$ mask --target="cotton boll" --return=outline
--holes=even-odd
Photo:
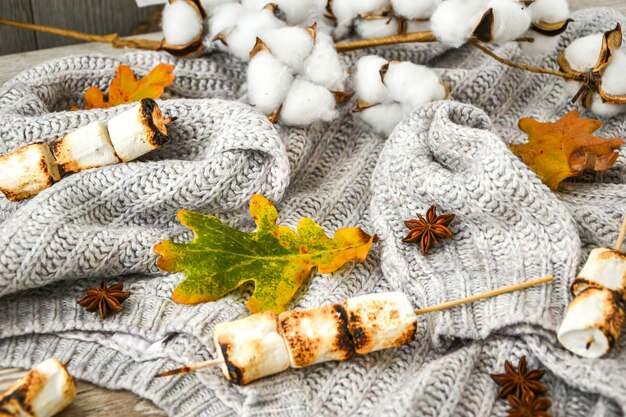
[[[162,22],[163,33],[167,43],[171,45],[185,45],[190,43],[202,35],[204,26],[203,20],[197,9],[189,3],[185,1],[175,1],[166,5],[163,11]]]
[[[407,21],[406,32],[409,33],[413,32],[430,31],[431,29],[431,24],[430,20],[426,20],[424,21]]]
[[[209,24],[209,35],[211,40],[220,33],[221,33],[227,36],[236,25],[239,20],[246,12],[242,5],[238,3],[228,3],[217,7],[210,13]]]
[[[528,8],[534,22],[557,23],[566,20],[569,16],[569,8],[567,0],[535,0]]]
[[[602,33],[598,33],[579,38],[570,43],[564,52],[565,58],[572,69],[581,72],[587,71],[594,67],[597,62],[601,51],[603,35]]]
[[[267,0],[241,0],[241,3],[243,7],[249,11],[253,12],[257,12],[261,10],[265,7],[266,7],[268,3],[275,3],[275,2]]]
[[[395,13],[407,19],[425,19],[430,18],[436,8],[440,5],[443,0],[391,0],[391,4]]]
[[[376,12],[389,8],[391,4],[389,0],[351,0],[352,8],[356,14],[362,14]]]
[[[614,95],[626,95],[626,53],[621,50],[615,50],[611,62],[606,68],[602,76],[602,88],[606,93]]]
[[[529,28],[531,21],[531,16],[527,9],[521,3],[516,0],[491,0],[488,7],[493,9],[494,18],[493,35],[493,43],[504,43],[516,39],[525,33]]]
[[[487,9],[487,2],[483,0],[446,0],[436,9],[431,18],[431,23],[432,29],[437,39],[453,47],[460,47],[471,37],[476,26]]]
[[[362,119],[373,127],[375,131],[386,134],[389,134],[406,114],[406,109],[399,103],[385,103],[376,105],[360,112],[359,115]]]
[[[445,98],[446,94],[445,89],[434,72],[430,69],[424,66],[414,64],[410,62],[401,62],[399,63],[390,63],[387,71],[384,77],[384,84],[386,85],[393,100],[397,101],[410,106],[413,108],[428,102]]]
[[[309,25],[319,20],[313,18],[314,16],[319,18],[324,14],[326,5],[326,0],[274,0],[273,3],[277,4],[279,8],[285,15],[287,23],[291,25]]]
[[[315,45],[312,52],[305,61],[303,74],[306,78],[315,83],[323,86],[332,91],[338,91],[343,90],[347,74],[335,49],[332,38],[327,33],[318,33],[316,38]]]
[[[336,36],[341,37],[345,36],[349,31],[352,25],[352,20],[356,17],[358,13],[354,9],[352,4],[352,0],[333,0],[330,4],[332,13],[336,19]]]
[[[248,60],[250,52],[254,46],[257,37],[266,30],[275,29],[285,26],[284,22],[276,18],[271,10],[264,9],[257,13],[252,13],[244,14],[239,20],[236,25],[227,37],[229,49],[233,55],[243,60]]]
[[[593,95],[591,104],[590,109],[594,114],[603,117],[612,117],[622,113],[626,112],[626,105],[619,105],[607,103],[602,101],[601,97],[597,93]]]
[[[247,85],[248,99],[249,103],[265,114],[270,114],[277,110],[287,95],[294,78],[288,67],[273,56],[269,51],[265,50],[257,53],[249,63],[247,71]]]
[[[370,38],[394,35],[399,34],[400,24],[396,18],[386,18],[368,19],[358,19],[356,26],[357,33],[363,38]]]
[[[555,50],[558,45],[559,41],[559,36],[547,36],[537,33],[533,31],[529,31],[525,36],[530,37],[535,41],[531,42],[526,42],[522,41],[517,43],[523,51],[527,54],[533,56],[544,54]]]
[[[356,70],[355,81],[355,88],[357,96],[369,104],[375,104],[385,102],[389,97],[389,91],[386,85],[382,82],[380,74],[380,69],[389,62],[384,59],[374,55],[368,55],[359,59]]]
[[[314,42],[312,35],[305,29],[301,27],[285,27],[281,28],[263,31],[260,36],[275,57],[284,63],[288,65],[298,73],[302,70],[305,60],[313,50]]]
[[[236,1],[237,0],[200,0],[201,3],[205,10],[208,12],[221,5],[227,3],[232,3]]]
[[[335,118],[337,114],[335,109],[336,103],[333,94],[327,89],[321,86],[305,80],[298,78],[293,83],[284,101],[280,116],[280,120],[287,125],[298,126],[304,126],[319,120],[329,121]]]

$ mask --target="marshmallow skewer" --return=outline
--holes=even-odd
[[[207,367],[220,366],[226,379],[237,385],[245,385],[257,379],[284,371],[289,367],[300,368],[322,362],[349,359],[357,354],[364,354],[383,349],[405,345],[414,340],[417,328],[417,316],[457,306],[551,282],[554,277],[548,276],[538,279],[504,287],[498,289],[429,307],[415,310],[407,296],[399,292],[369,294],[351,298],[340,304],[327,305],[312,309],[288,311],[277,316],[272,312],[257,313],[236,321],[218,324],[214,330],[214,340],[217,351],[217,359],[194,363],[156,375],[162,377],[188,373]]]
[[[18,201],[32,197],[60,180],[62,175],[124,162],[129,162],[153,150],[159,148],[169,140],[167,133],[167,124],[174,120],[163,116],[156,102],[151,99],[142,99],[139,103],[109,120],[107,124],[100,121],[94,121],[69,133],[49,146],[45,143],[30,144],[0,157],[0,190],[10,201]]]
[[[626,232],[626,216],[625,216],[618,235],[615,249],[603,247],[593,249],[583,267],[571,287],[573,297],[557,333],[558,340],[565,348],[580,356],[588,358],[597,358],[609,352],[618,339],[626,319],[626,303],[624,299],[626,292],[626,254],[620,251],[622,246]]]

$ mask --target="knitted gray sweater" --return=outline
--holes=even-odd
[[[158,62],[175,62],[177,79],[161,106],[166,114],[180,118],[171,128],[172,141],[162,149],[132,163],[85,171],[68,177],[29,201],[14,204],[0,198],[0,366],[27,367],[50,356],[68,361],[72,375],[112,389],[124,388],[150,400],[174,416],[266,415],[270,416],[403,415],[436,416],[504,416],[507,403],[496,399],[497,389],[488,374],[501,371],[504,360],[526,355],[531,366],[545,366],[554,416],[618,416],[626,412],[626,337],[604,359],[587,360],[573,356],[559,347],[554,334],[569,300],[568,287],[591,247],[613,243],[626,205],[626,150],[611,170],[568,183],[559,194],[551,192],[508,149],[507,144],[526,140],[516,126],[520,116],[554,120],[572,108],[561,80],[508,68],[468,47],[450,51],[439,45],[405,45],[370,51],[391,58],[432,65],[452,87],[454,100],[425,105],[401,122],[389,138],[376,134],[345,107],[336,121],[303,128],[275,127],[250,107],[236,102],[245,93],[245,64],[219,52],[198,60],[180,61],[157,53],[132,53],[119,58],[80,56],[47,63],[18,75],[0,90],[0,154],[31,142],[51,140],[95,119],[105,120],[124,109],[65,112],[91,84],[105,88],[121,62],[144,74]],[[415,342],[402,347],[279,374],[241,388],[227,383],[217,369],[166,379],[153,379],[160,371],[213,356],[212,330],[216,324],[246,316],[245,293],[238,291],[216,302],[187,306],[174,304],[169,295],[183,276],[158,271],[152,246],[163,238],[185,240],[192,236],[174,218],[178,209],[185,208],[217,215],[231,225],[249,230],[253,229],[246,207],[252,193],[261,193],[277,203],[281,223],[293,227],[302,216],[312,217],[328,231],[356,225],[382,237],[364,264],[353,264],[332,275],[314,274],[289,307],[312,307],[366,293],[396,290],[406,293],[417,306],[426,306],[549,274],[557,278],[553,284],[421,317]],[[433,204],[457,214],[453,238],[424,258],[415,247],[400,242],[406,231],[402,222]],[[85,289],[104,279],[123,282],[132,293],[123,312],[103,321],[75,304]],[[580,36],[613,28],[623,17],[606,8],[577,12],[559,47]],[[600,136],[625,137],[626,123],[623,116],[604,121]],[[497,53],[517,61],[528,60],[514,44],[499,47]],[[556,53],[535,62],[553,67]],[[345,56],[352,63],[359,52]]]

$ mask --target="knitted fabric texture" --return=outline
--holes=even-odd
[[[171,143],[137,161],[73,174],[30,200],[16,204],[0,198],[0,366],[29,366],[51,356],[68,361],[72,375],[108,388],[132,390],[174,416],[341,416],[345,415],[505,416],[508,403],[497,399],[497,389],[488,374],[501,371],[504,361],[527,355],[530,366],[546,366],[553,416],[620,416],[626,413],[626,342],[623,338],[609,355],[596,361],[577,358],[560,347],[554,334],[569,300],[568,288],[591,247],[612,245],[626,201],[626,148],[612,169],[567,183],[559,193],[552,193],[506,146],[526,140],[516,123],[521,116],[553,121],[573,108],[561,80],[505,67],[468,46],[452,51],[438,45],[403,45],[373,50],[388,59],[407,60],[432,66],[452,88],[453,100],[422,106],[400,123],[389,138],[377,134],[344,106],[337,120],[301,128],[274,126],[252,108],[232,100],[245,101],[245,64],[218,51],[202,59],[179,61],[158,53],[131,53],[118,58],[80,56],[47,63],[16,76],[0,90],[0,154],[32,142],[51,141],[93,120],[106,120],[126,108],[65,112],[91,84],[105,88],[121,62],[144,74],[159,62],[176,63],[176,81],[160,105],[166,115],[180,118],[171,127]],[[157,270],[152,246],[164,238],[187,242],[192,235],[175,220],[177,209],[190,209],[217,215],[230,225],[251,231],[254,227],[246,210],[251,194],[261,193],[277,203],[281,223],[293,227],[302,216],[311,217],[330,233],[341,227],[359,226],[382,237],[364,264],[352,264],[331,275],[314,274],[288,308],[309,308],[372,292],[402,291],[422,307],[553,273],[557,280],[552,284],[419,318],[417,339],[408,345],[355,358],[287,371],[240,388],[228,383],[217,369],[157,380],[155,374],[194,361],[214,358],[212,331],[216,324],[246,316],[245,301],[249,293],[237,291],[218,301],[193,306],[177,305],[169,297],[183,276]],[[433,205],[458,215],[451,226],[456,235],[425,257],[416,246],[400,243],[406,232],[402,222]],[[104,279],[123,282],[132,294],[121,313],[102,321],[76,304],[85,289]],[[613,28],[624,17],[607,8],[578,11],[560,43],[559,50],[577,37]],[[626,125],[623,116],[605,120],[599,136],[625,137]],[[497,53],[515,61],[528,60],[514,43],[497,48]],[[534,63],[553,67],[557,51]],[[346,54],[349,65],[363,53]]]

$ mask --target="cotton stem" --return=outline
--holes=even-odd
[[[361,49],[365,48],[406,43],[420,43],[437,41],[432,31],[425,31],[421,32],[414,32],[403,34],[381,37],[376,38],[362,39],[354,41],[340,42],[335,44],[335,47],[338,52],[343,52]]]

